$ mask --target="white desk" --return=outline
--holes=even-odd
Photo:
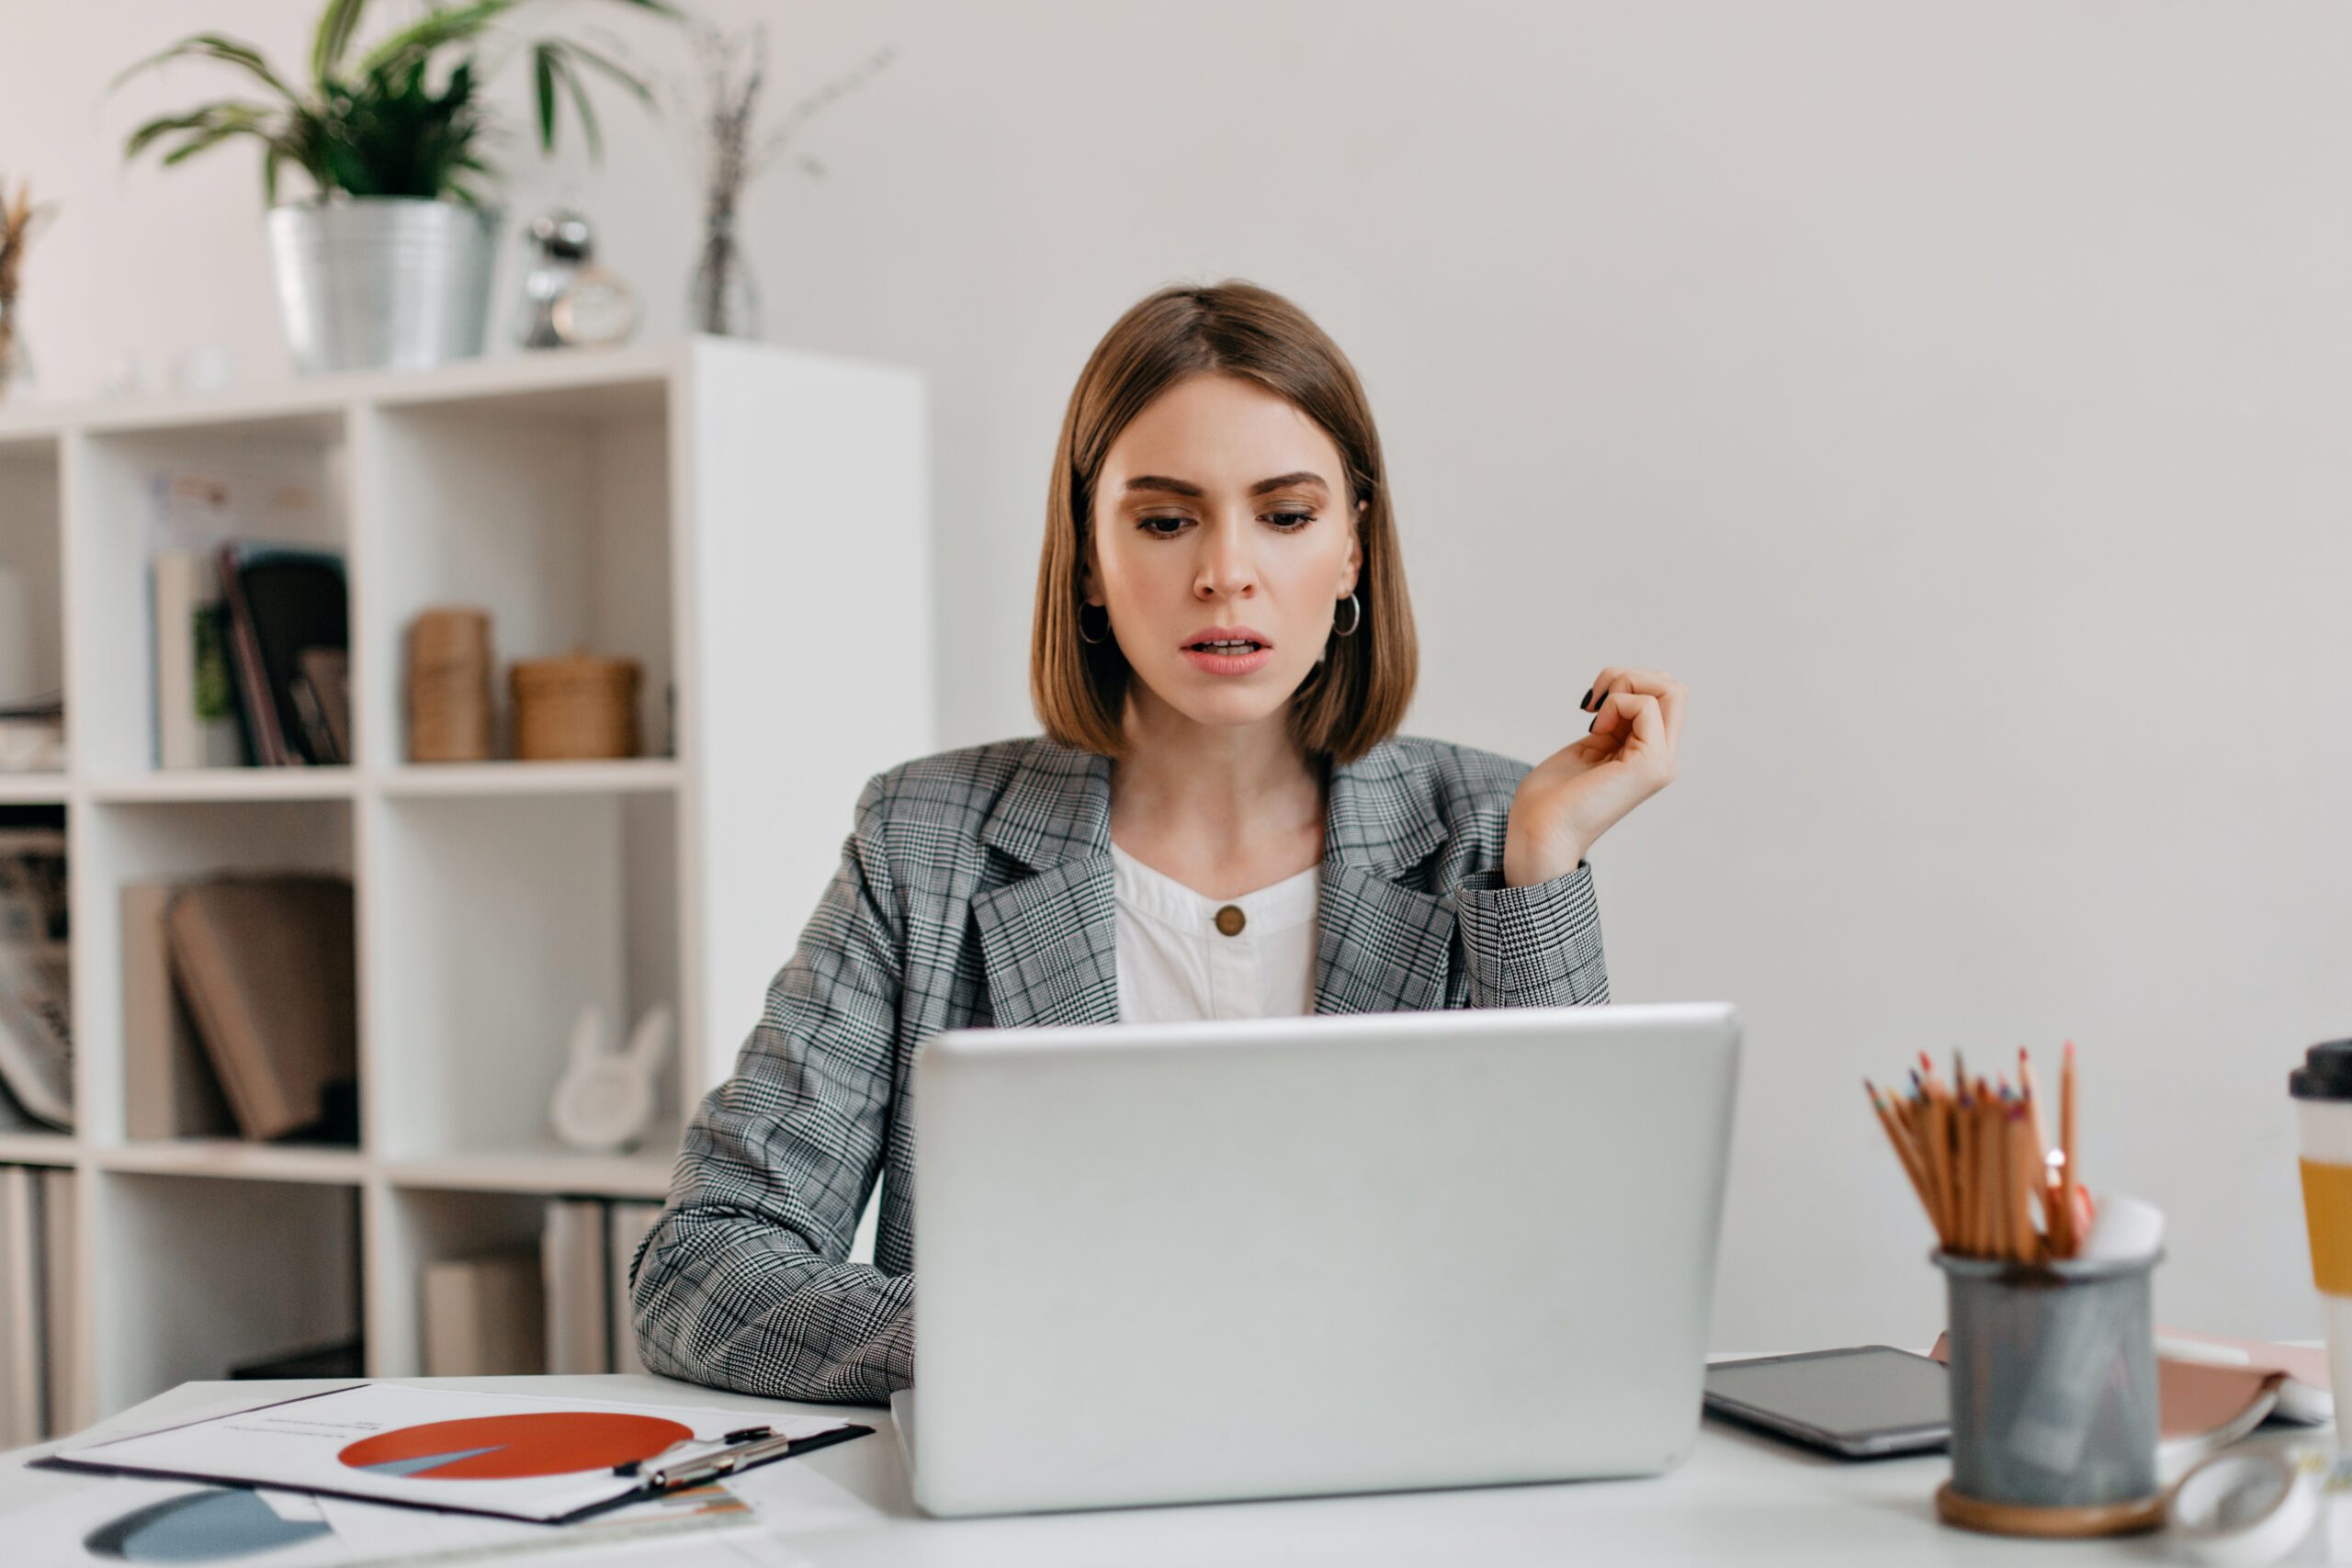
[[[1949,1468],[1942,1456],[1859,1463],[1831,1462],[1708,1422],[1691,1460],[1665,1478],[945,1522],[925,1519],[913,1511],[887,1411],[771,1404],[647,1376],[440,1380],[452,1386],[838,1416],[875,1425],[876,1434],[789,1462],[816,1467],[883,1511],[871,1526],[806,1532],[779,1518],[773,1529],[816,1568],[1002,1566],[1008,1568],[1294,1565],[1605,1564],[1909,1564],[2169,1561],[2159,1536],[2092,1543],[2019,1541],[1966,1534],[1937,1524],[1930,1497]],[[249,1394],[256,1404],[339,1385],[334,1382],[189,1382],[96,1428],[126,1431],[164,1425],[176,1415]],[[61,1478],[23,1465],[41,1449],[0,1458],[0,1540],[7,1513],[40,1500]],[[628,1561],[693,1562],[695,1555],[675,1543],[640,1544]],[[1409,1420],[1410,1393],[1399,1394],[1399,1421]],[[601,1551],[580,1561],[602,1565],[617,1560]],[[553,1568],[574,1558],[540,1558]]]

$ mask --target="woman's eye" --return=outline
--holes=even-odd
[[[1137,517],[1136,524],[1137,529],[1152,536],[1165,538],[1170,537],[1192,519],[1182,515],[1155,514]],[[1316,514],[1311,512],[1283,511],[1261,515],[1262,520],[1274,524],[1286,532],[1295,532],[1315,520]],[[1163,529],[1160,525],[1170,525]]]

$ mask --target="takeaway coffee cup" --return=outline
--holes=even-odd
[[[2332,1389],[2338,1415],[2339,1446],[2352,1425],[2345,1416],[2352,1393],[2352,1039],[2310,1046],[2304,1066],[2291,1071],[2289,1087],[2296,1106],[2300,1140],[2301,1170],[2314,1280],[2323,1295]]]

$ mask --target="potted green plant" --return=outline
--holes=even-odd
[[[297,86],[252,47],[216,33],[195,34],[126,70],[114,84],[168,61],[198,58],[237,68],[267,90],[266,97],[219,100],[143,122],[126,139],[126,160],[157,147],[166,167],[241,138],[259,141],[270,245],[292,357],[300,371],[420,367],[480,354],[484,338],[499,216],[489,188],[497,173],[484,154],[494,122],[481,94],[486,44],[503,36],[511,14],[539,0],[434,0],[417,19],[359,52],[356,42],[368,0],[329,0],[319,18],[304,85]],[[563,102],[577,115],[592,155],[602,152],[586,76],[597,73],[650,107],[647,85],[617,62],[569,38],[545,36],[518,40],[531,59],[539,146],[551,151]],[[281,172],[290,164],[313,188],[307,198],[280,202]],[[612,0],[638,10],[676,17],[666,0]]]

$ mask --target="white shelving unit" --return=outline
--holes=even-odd
[[[421,374],[344,376],[201,397],[0,410],[0,561],[51,586],[36,635],[66,690],[70,765],[63,775],[0,775],[0,805],[62,807],[69,838],[78,1126],[73,1134],[0,1131],[0,1162],[75,1168],[86,1323],[65,1378],[78,1423],[247,1359],[363,1333],[373,1375],[420,1371],[419,1278],[427,1260],[535,1235],[550,1195],[661,1196],[685,1115],[731,1061],[835,864],[864,779],[933,745],[925,395],[912,372],[830,356],[700,338],[669,345],[469,362]],[[119,892],[135,881],[296,867],[346,873],[356,883],[362,1138],[356,1148],[125,1137]],[[318,476],[330,533],[349,564],[356,763],[345,768],[157,770],[152,746],[146,478],[157,462],[247,453],[259,446]],[[490,608],[502,704],[507,662],[578,645],[634,657],[646,671],[639,728],[649,755],[614,762],[407,764],[399,696],[405,626],[437,603]],[[635,1154],[585,1156],[556,1145],[546,1110],[576,1013],[594,1000],[622,1031],[651,1002],[672,1002],[680,1028],[655,1132]]]

